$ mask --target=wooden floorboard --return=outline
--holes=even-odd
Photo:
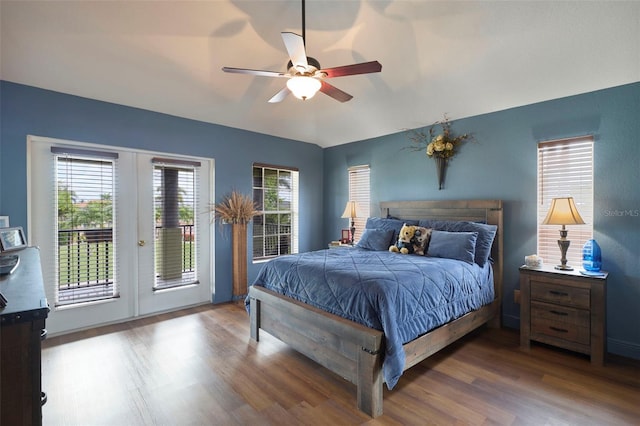
[[[47,339],[43,343],[42,360],[43,388],[49,399],[43,408],[44,425],[265,425],[449,425],[635,425],[640,424],[640,362],[610,355],[604,367],[592,366],[586,356],[534,343],[529,352],[520,350],[518,331],[481,328],[407,371],[393,390],[384,389],[384,415],[373,419],[356,410],[356,387],[294,351],[278,340],[262,332],[259,344],[249,339],[249,318],[243,306],[236,304],[203,306]]]

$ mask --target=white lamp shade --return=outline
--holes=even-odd
[[[321,87],[321,82],[317,79],[312,77],[304,76],[296,76],[291,78],[287,82],[287,86],[294,96],[299,99],[304,100],[312,98],[318,91]]]
[[[346,205],[345,209],[342,215],[342,218],[353,218],[358,217],[357,214],[358,206],[356,202],[354,201],[348,201]]]
[[[562,198],[556,198],[552,199],[550,208],[545,218],[542,223],[544,225],[576,225],[585,223],[578,211],[574,202],[573,197],[566,197]]]

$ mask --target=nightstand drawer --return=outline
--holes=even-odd
[[[531,299],[536,300],[580,308],[590,309],[590,290],[587,288],[578,288],[531,280]]]
[[[540,335],[548,336],[564,340],[565,341],[578,343],[584,345],[590,345],[590,327],[581,327],[574,324],[559,322],[541,318],[531,320],[531,338],[534,340],[538,340]]]
[[[531,321],[534,323],[539,320],[556,323],[559,327],[565,324],[588,328],[590,324],[590,315],[589,311],[581,309],[577,309],[558,305],[532,301],[531,304]]]

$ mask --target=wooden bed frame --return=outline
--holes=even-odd
[[[318,363],[355,384],[357,388],[357,407],[374,418],[383,413],[383,392],[382,359],[384,352],[384,336],[381,331],[372,329],[260,287],[251,286],[249,290],[251,338],[258,342],[260,328]],[[499,226],[491,252],[494,272],[495,300],[490,304],[435,329],[404,345],[406,370],[473,330],[486,323],[494,327],[500,327],[503,271],[503,213],[501,200],[468,200],[464,201],[402,201],[381,203],[381,217],[396,217],[406,219],[418,219],[422,218],[482,222]]]

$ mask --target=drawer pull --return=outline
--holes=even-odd
[[[555,327],[552,326],[548,327],[552,330],[559,332],[566,333],[568,333],[568,330]]]
[[[550,290],[549,289],[549,293],[556,296],[569,296],[569,294],[565,292]]]
[[[562,312],[554,310],[550,310],[549,312],[556,315],[561,316],[568,316],[569,314],[565,312]]]

